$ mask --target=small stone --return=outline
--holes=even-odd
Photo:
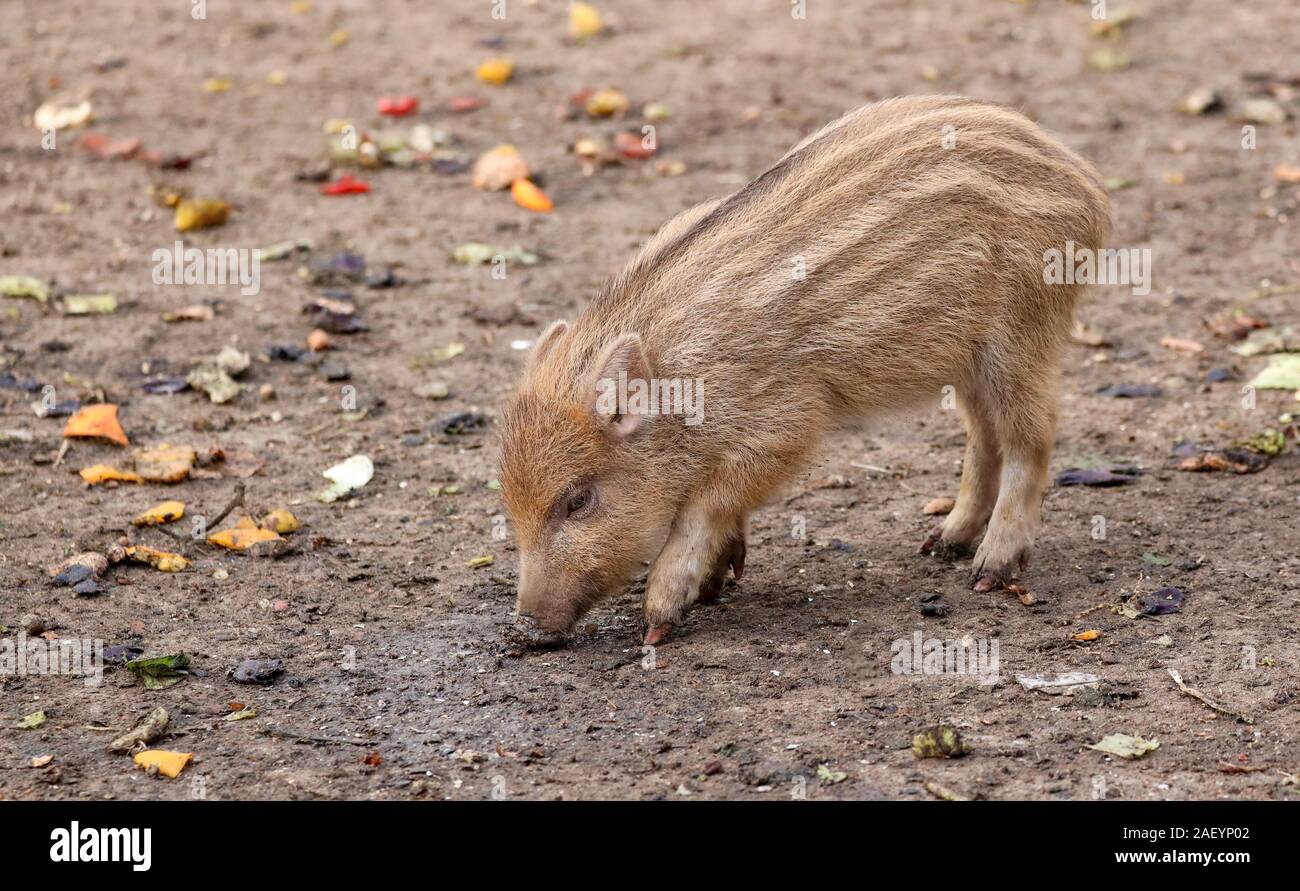
[[[270,684],[283,670],[283,664],[281,660],[275,659],[246,659],[233,669],[231,676],[235,682],[246,684]]]
[[[428,399],[437,400],[446,399],[449,395],[449,387],[445,382],[439,381],[433,381],[415,387],[413,391],[416,396]]]
[[[87,578],[72,586],[73,593],[79,596],[91,596],[101,594],[103,590],[98,581],[93,578]]]

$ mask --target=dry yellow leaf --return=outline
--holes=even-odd
[[[177,777],[193,759],[193,754],[164,750],[145,750],[136,754],[133,759],[136,765],[145,769],[156,767],[159,774],[173,779]]]
[[[213,77],[205,79],[202,83],[202,90],[206,93],[219,93],[229,91],[232,86],[232,82],[228,78]]]
[[[1073,640],[1084,642],[1096,640],[1102,636],[1102,631],[1095,629],[1090,629],[1078,633],[1072,636]]]
[[[181,501],[169,500],[154,506],[135,517],[131,522],[136,526],[152,526],[170,523],[180,519],[184,516],[184,505]]]
[[[197,459],[197,452],[190,446],[175,446],[165,443],[156,447],[137,451],[135,458],[136,472],[144,479],[151,482],[178,482],[186,478]]]
[[[480,190],[493,191],[509,188],[515,181],[530,176],[528,164],[513,145],[503,144],[485,153],[476,161],[472,171],[472,184]]]
[[[233,550],[244,550],[259,542],[279,540],[281,536],[273,530],[260,528],[250,517],[243,517],[237,523],[235,527],[211,534],[208,538],[209,543]]]
[[[95,485],[113,481],[121,482],[144,483],[144,479],[137,474],[129,471],[124,471],[109,465],[100,464],[84,468],[80,472],[81,479],[91,485]]]
[[[222,225],[228,220],[231,207],[228,203],[214,199],[183,199],[177,204],[174,222],[175,229],[181,232],[207,228]]]
[[[181,555],[157,550],[149,547],[136,545],[127,547],[125,551],[128,558],[135,562],[149,565],[160,571],[167,572],[179,572],[188,567],[189,561]]]
[[[495,85],[502,85],[510,80],[514,71],[514,64],[510,59],[496,57],[484,61],[477,68],[475,73],[477,78],[482,82]]]
[[[99,403],[83,407],[70,417],[63,432],[63,436],[69,438],[94,438],[106,440],[122,446],[128,446],[129,442],[118,420],[118,406],[106,403]]]
[[[570,8],[569,30],[572,37],[576,40],[586,40],[598,34],[604,28],[599,10],[589,4],[582,2],[574,2]]]
[[[1284,163],[1278,165],[1273,172],[1276,179],[1280,182],[1288,184],[1300,184],[1300,165],[1293,165]]]
[[[629,103],[625,95],[618,90],[610,89],[601,89],[592,94],[586,103],[585,108],[588,114],[594,117],[605,117],[621,115],[627,111]]]
[[[511,188],[512,196],[516,203],[529,210],[541,213],[550,213],[553,209],[554,205],[547,195],[538,187],[529,180],[520,178],[514,181]]]
[[[263,517],[261,524],[263,529],[267,529],[279,534],[288,534],[301,529],[300,521],[288,510],[284,508],[276,508]]]

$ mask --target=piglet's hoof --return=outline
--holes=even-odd
[[[975,592],[981,593],[985,593],[1004,588],[1007,583],[1006,577],[1001,574],[989,571],[980,574],[975,580],[972,587]]]
[[[665,623],[649,627],[646,633],[643,641],[643,645],[648,646],[656,646],[663,642],[667,638],[674,627],[672,623]]]

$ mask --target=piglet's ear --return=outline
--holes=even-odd
[[[538,338],[533,348],[529,361],[532,366],[538,364],[568,330],[568,323],[564,320],[557,320],[548,326]]]
[[[633,332],[619,336],[600,353],[594,365],[596,371],[592,389],[592,410],[597,419],[604,423],[610,436],[619,440],[625,439],[633,434],[647,417],[648,408],[644,396],[648,391],[652,375],[640,336]]]

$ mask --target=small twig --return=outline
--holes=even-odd
[[[208,529],[214,529],[237,507],[244,506],[245,490],[245,485],[241,482],[236,484],[234,492],[232,496],[222,511],[213,519],[206,524]]]
[[[1237,719],[1247,724],[1255,723],[1251,718],[1241,713],[1232,710],[1218,703],[1200,691],[1185,684],[1179,672],[1174,669],[1170,668],[1168,673],[1182,692],[1202,702],[1213,710]]]
[[[372,747],[376,744],[374,741],[354,740],[343,738],[312,736],[272,727],[265,727],[260,730],[264,735],[289,739],[296,741],[316,744],[351,745],[366,747]]]

